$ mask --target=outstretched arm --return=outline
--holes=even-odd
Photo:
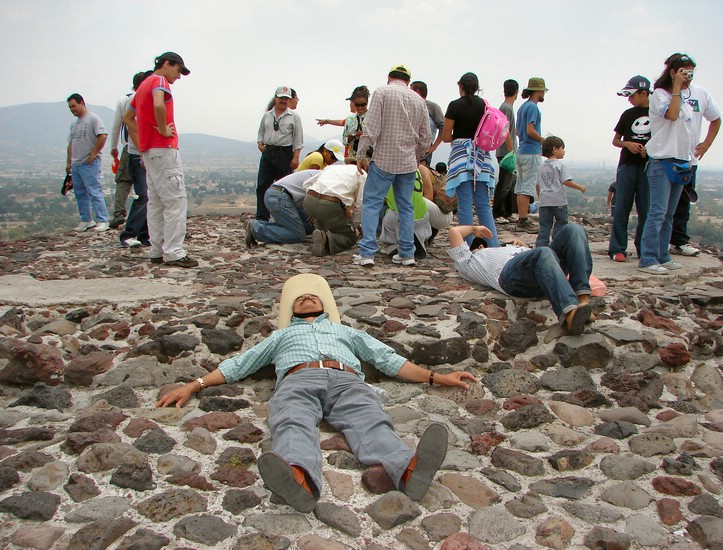
[[[156,404],[156,407],[164,407],[174,404],[178,408],[182,407],[194,394],[199,392],[204,387],[199,383],[198,379],[188,383],[181,387],[171,391],[160,398]],[[224,384],[226,383],[226,379],[219,369],[215,370],[201,378],[206,387]]]
[[[454,386],[461,387],[465,389],[469,387],[464,381],[476,382],[476,378],[470,373],[465,371],[456,371],[446,374],[437,373],[433,371],[423,368],[407,360],[402,366],[397,375],[400,378],[414,382],[426,382],[431,385],[435,384],[447,386]]]

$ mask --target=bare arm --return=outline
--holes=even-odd
[[[586,189],[586,186],[582,184],[577,183],[572,180],[567,180],[562,184],[565,186],[571,188],[576,189],[583,193],[585,193]]]
[[[175,125],[172,121],[170,124],[166,124],[166,114],[167,112],[165,102],[165,93],[162,89],[158,89],[153,92],[154,113],[157,126],[155,127],[160,134],[165,137],[172,137],[175,133]]]
[[[672,95],[669,105],[664,117],[667,120],[674,121],[679,118],[681,103],[681,91],[683,83],[687,80],[687,75],[688,69],[680,67],[673,79],[671,95]]]
[[[450,245],[450,248],[454,248],[464,243],[464,240],[467,236],[472,235],[483,238],[492,238],[493,234],[486,226],[476,226],[466,225],[464,226],[453,226],[448,229],[448,233]]]
[[[446,143],[451,143],[452,139],[453,130],[455,121],[452,119],[444,118],[444,126],[442,132],[442,141]]]
[[[318,125],[321,126],[328,125],[339,126],[343,127],[345,124],[345,120],[335,119],[316,119]]]
[[[534,126],[534,123],[529,123],[526,128],[526,131],[528,135],[529,136],[533,139],[541,143],[545,140],[544,139],[536,130]]]
[[[137,125],[136,114],[135,110],[129,108],[124,117],[123,121],[127,128],[129,133],[129,135],[136,147],[139,148],[138,133]]]
[[[616,132],[614,137],[612,141],[613,146],[620,148],[624,148],[628,149],[631,153],[640,155],[644,157],[646,156],[646,151],[644,145],[640,143],[631,141],[623,141],[620,133]]]
[[[167,407],[174,403],[177,408],[182,407],[194,394],[199,392],[202,388],[198,381],[194,380],[177,389],[171,391],[160,398],[156,404],[156,407]],[[219,369],[216,369],[202,378],[207,387],[225,384],[227,381]]]
[[[508,152],[512,152],[514,150],[513,145],[512,134],[508,132],[507,136],[505,139],[505,145],[508,151]]]
[[[71,170],[72,147],[72,146],[71,142],[70,144],[69,142],[67,149],[66,171],[66,174],[70,174]]]
[[[447,374],[435,373],[431,370],[425,369],[407,360],[398,372],[397,376],[402,379],[414,382],[431,382],[445,386],[457,386],[466,389],[469,387],[465,380],[476,382],[476,378],[472,374],[465,371],[454,371]]]
[[[710,122],[706,136],[703,142],[699,143],[696,147],[694,153],[697,159],[702,159],[704,155],[712,144],[716,137],[720,129],[721,125],[721,119],[719,118]]]
[[[433,200],[434,194],[434,189],[432,181],[432,176],[431,172],[428,167],[420,163],[419,168],[422,178],[423,190],[423,194],[424,198],[429,200]]]

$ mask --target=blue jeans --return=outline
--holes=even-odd
[[[390,418],[383,410],[376,392],[355,374],[330,369],[304,369],[288,376],[280,382],[269,403],[268,421],[271,432],[273,450],[292,464],[300,466],[307,472],[318,491],[322,485],[322,457],[319,445],[320,435],[318,425],[323,418],[335,429],[344,435],[353,453],[362,464],[369,465],[381,464],[397,487],[406,468],[414,454],[395,432]]]
[[[592,259],[590,254],[587,235],[583,227],[576,224],[568,224],[559,229],[548,247],[541,247],[519,253],[510,260],[501,271],[499,281],[501,288],[509,295],[519,297],[537,297],[544,295],[549,300],[556,315],[561,322],[565,321],[566,314],[578,305],[578,295],[589,295],[591,291],[589,281],[592,270]]]
[[[364,257],[373,257],[378,249],[376,238],[377,231],[380,221],[380,216],[389,187],[393,187],[400,225],[397,247],[400,256],[406,258],[412,258],[415,252],[414,239],[414,213],[411,198],[414,188],[415,172],[400,174],[393,174],[384,172],[373,161],[370,165],[363,193],[362,224],[363,236],[359,243],[359,254]]]
[[[662,162],[657,159],[649,159],[646,169],[649,186],[649,207],[648,214],[641,238],[641,251],[639,267],[644,267],[656,264],[662,264],[670,261],[669,244],[672,231],[672,224],[673,216],[683,189],[682,185],[670,183]]]
[[[71,176],[73,180],[73,189],[78,207],[81,222],[88,222],[92,220],[92,214],[94,213],[96,222],[108,222],[109,218],[107,208],[102,190],[101,181],[101,166],[100,157],[97,157],[92,164],[75,164],[71,166]]]
[[[689,243],[690,237],[687,233],[687,227],[689,219],[691,202],[687,192],[684,189],[680,196],[673,218],[670,244],[676,246],[682,246]],[[698,165],[692,165],[692,176],[691,181],[687,187],[695,189],[697,169]]]
[[[306,233],[303,219],[305,215],[302,210],[298,209],[290,195],[277,187],[272,186],[267,190],[264,200],[266,208],[273,217],[273,221],[251,220],[252,233],[257,240],[269,243],[287,244],[304,242]]]
[[[616,187],[614,202],[613,220],[610,237],[608,253],[611,258],[616,254],[626,252],[628,241],[628,222],[634,200],[638,219],[634,240],[634,246],[639,257],[640,255],[640,241],[646,221],[649,205],[649,195],[648,182],[645,172],[645,164],[620,164],[617,170]]]
[[[567,204],[563,206],[545,206],[539,208],[539,230],[535,245],[537,247],[541,247],[548,246],[554,224],[554,233],[553,238],[561,228],[568,224],[568,211]]]
[[[124,230],[119,237],[121,242],[130,238],[135,238],[144,243],[150,242],[147,221],[147,209],[148,197],[146,175],[146,171],[144,167],[141,163],[141,155],[128,154],[128,166],[133,185],[134,191],[137,196],[133,201],[126,221]]]
[[[490,189],[486,182],[477,182],[475,185],[472,180],[467,180],[459,184],[455,191],[458,201],[458,221],[459,225],[474,225],[473,212],[473,203],[477,213],[479,224],[488,228],[494,236],[488,240],[488,245],[492,247],[499,247],[499,242],[490,203]],[[471,235],[465,239],[470,245],[474,237]]]

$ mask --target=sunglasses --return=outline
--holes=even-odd
[[[355,103],[353,104],[357,107],[365,107],[367,106],[367,102],[362,102],[364,103]]]
[[[276,119],[274,119],[273,123],[273,127],[274,131],[279,131],[280,126],[279,125],[279,121]]]

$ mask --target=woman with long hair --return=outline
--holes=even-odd
[[[460,98],[451,102],[448,107],[445,117],[442,140],[452,145],[449,158],[446,190],[448,195],[456,194],[458,205],[458,221],[460,225],[473,225],[473,204],[476,209],[479,223],[492,231],[492,238],[488,239],[489,246],[500,246],[489,199],[494,189],[495,164],[490,153],[473,146],[473,139],[479,122],[485,112],[485,101],[478,95],[479,81],[474,73],[468,72],[463,75],[458,82]],[[471,235],[466,239],[471,242]]]
[[[689,56],[677,52],[666,60],[664,70],[654,84],[654,91],[650,99],[649,109],[651,136],[645,147],[649,158],[646,170],[649,187],[649,210],[641,238],[641,251],[638,269],[646,273],[663,275],[683,266],[671,259],[669,249],[673,216],[686,180],[678,175],[691,171],[690,165],[693,136],[693,110],[685,99],[690,95],[689,86],[692,80],[695,64]]]

